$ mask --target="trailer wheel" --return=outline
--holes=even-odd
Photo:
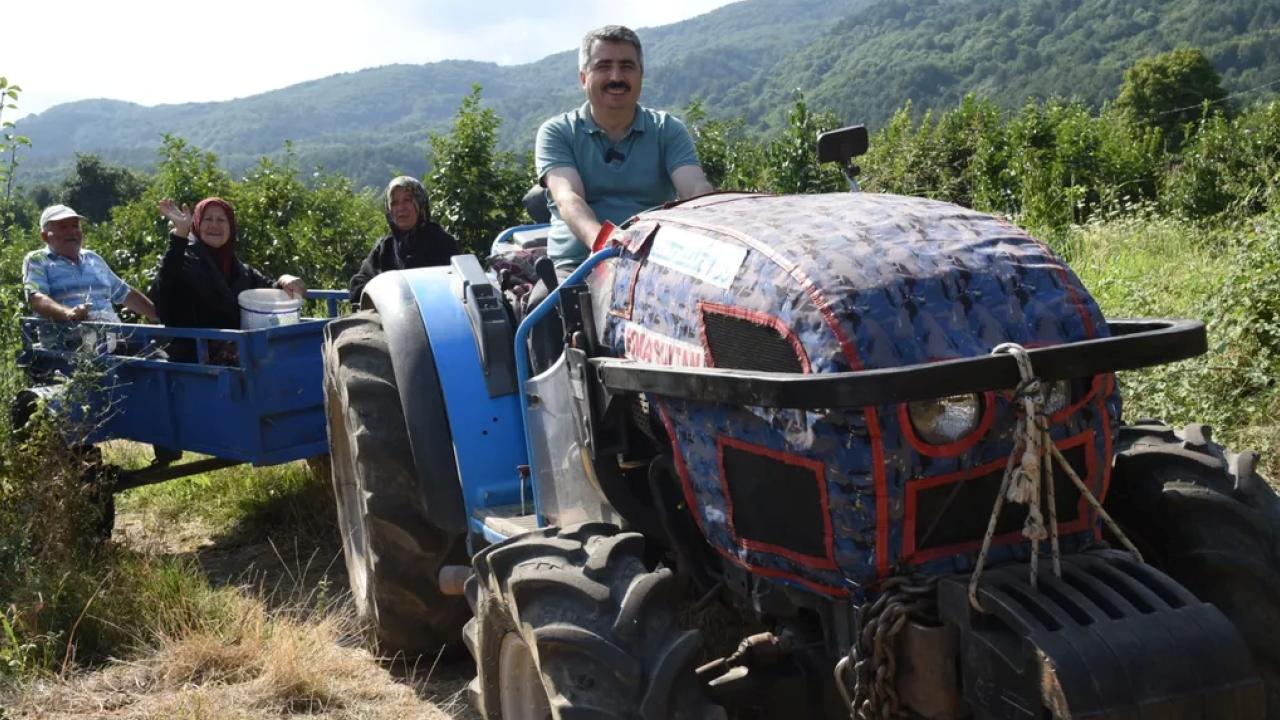
[[[385,334],[376,311],[366,310],[330,322],[325,331],[325,397],[335,498],[349,580],[359,617],[369,626],[382,653],[425,654],[458,647],[459,632],[468,615],[464,598],[441,594],[437,582],[440,565],[466,563],[464,536],[445,533],[428,520],[425,502],[420,491]]]
[[[724,718],[724,711],[707,700],[695,677],[694,668],[702,642],[699,630],[681,630],[676,624],[676,607],[680,594],[670,569],[648,570],[643,562],[644,539],[639,533],[625,533],[606,523],[589,523],[562,529],[541,529],[485,549],[473,561],[475,573],[468,582],[467,595],[476,615],[464,629],[464,639],[476,662],[478,674],[471,687],[473,701],[488,720],[596,718]]]
[[[1255,472],[1256,453],[1233,453],[1212,442],[1208,425],[1190,425],[1180,431],[1159,423],[1144,422],[1120,429],[1111,490],[1106,506],[1148,561],[1184,585],[1199,598],[1215,605],[1230,619],[1245,640],[1266,686],[1267,718],[1280,718],[1280,499],[1264,478]]]

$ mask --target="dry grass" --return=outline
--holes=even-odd
[[[125,720],[160,718],[277,718],[303,714],[317,718],[433,718],[472,717],[461,694],[460,681],[433,682],[429,676],[416,680],[395,677],[382,663],[357,645],[358,631],[345,604],[320,611],[301,606],[273,609],[260,599],[229,589],[234,595],[232,613],[220,622],[182,628],[159,638],[132,661],[116,661],[104,669],[64,680],[45,680],[28,685],[5,703],[11,718],[119,718]]]
[[[79,656],[11,678],[8,686],[0,685],[0,720],[78,718],[279,718],[305,715],[320,718],[475,718],[462,693],[473,672],[468,664],[435,666],[429,658],[412,667],[378,658],[366,651],[345,588],[344,566],[332,539],[321,533],[299,533],[291,506],[312,500],[314,484],[326,489],[300,466],[268,472],[239,469],[237,476],[179,481],[187,487],[161,488],[141,503],[123,499],[114,537],[114,550],[96,561],[110,564],[108,589],[87,607],[76,644],[89,625],[106,627],[121,638],[103,647],[112,659],[81,664]],[[190,494],[202,500],[228,488],[246,497],[267,498],[251,521],[227,522],[221,513],[173,512],[183,506],[169,497]],[[112,460],[128,466],[147,462],[131,445],[113,444],[108,450]],[[266,489],[239,489],[259,481]]]

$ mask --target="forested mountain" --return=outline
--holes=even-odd
[[[1081,100],[1095,107],[1115,96],[1125,70],[1138,58],[1181,46],[1199,47],[1213,62],[1229,92],[1280,87],[1280,3],[1270,0],[880,0],[838,22],[831,30],[748,85],[740,86],[727,107],[744,113],[752,120],[780,118],[780,109],[792,88],[803,88],[814,105],[834,110],[841,117],[880,123],[910,99],[916,108],[953,107],[966,93],[975,92],[1006,107],[1017,107],[1029,96],[1044,98],[1058,96]]]
[[[910,99],[917,110],[951,105],[973,91],[1013,108],[1030,96],[1070,96],[1095,105],[1114,97],[1124,71],[1137,58],[1182,45],[1198,46],[1213,60],[1229,92],[1280,89],[1280,4],[1272,0],[745,0],[683,22],[639,31],[646,44],[646,104],[676,110],[699,98],[713,117],[743,116],[752,129],[767,130],[778,123],[794,89],[802,89],[815,107],[834,110],[840,118],[877,126]],[[471,84],[483,85],[485,102],[503,118],[502,141],[509,149],[528,150],[538,122],[583,100],[576,82],[576,50],[568,50],[529,64],[514,66],[458,61],[384,67],[337,75],[238,100],[148,107],[116,101],[92,100],[61,105],[23,120],[18,129],[34,141],[20,170],[26,185],[61,178],[76,152],[93,152],[110,161],[139,166],[151,164],[162,133],[173,133],[215,153],[234,170],[243,170],[259,156],[278,152],[290,140],[300,163],[340,171],[361,183],[377,184],[395,171],[424,174],[427,132],[444,129]]]

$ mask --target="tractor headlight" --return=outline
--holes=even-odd
[[[1072,383],[1068,380],[1061,380],[1045,384],[1042,389],[1046,412],[1052,414],[1068,406],[1071,400]]]
[[[974,394],[964,394],[933,400],[908,403],[908,415],[913,428],[918,437],[932,445],[945,445],[956,442],[972,433],[978,428],[982,418],[983,406],[981,396]]]

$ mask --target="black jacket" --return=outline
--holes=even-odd
[[[238,329],[240,325],[239,293],[248,289],[274,287],[275,283],[257,270],[235,258],[232,263],[230,282],[225,279],[212,254],[204,243],[196,239],[191,240],[170,234],[170,247],[161,259],[158,271],[148,294],[155,305],[159,318],[165,325],[174,327]],[[170,356],[176,360],[194,358],[194,343],[174,342],[170,347]]]
[[[381,237],[350,282],[350,300],[358,307],[365,285],[374,277],[384,271],[434,266],[448,265],[452,256],[459,253],[456,239],[436,223],[425,221],[397,239],[395,232]]]

